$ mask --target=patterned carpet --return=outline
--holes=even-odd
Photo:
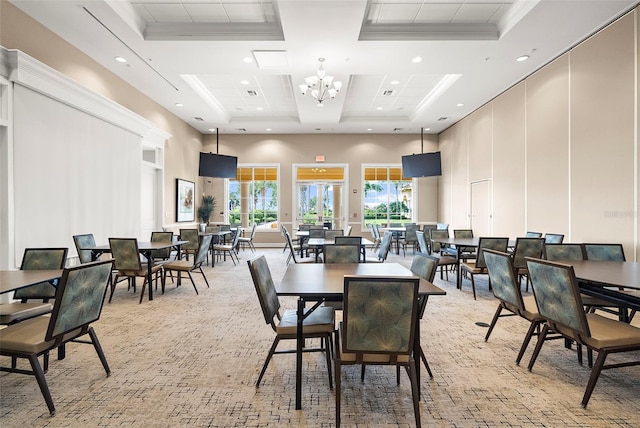
[[[202,278],[197,279],[199,296],[188,281],[178,288],[170,282],[166,293],[143,303],[121,283],[111,304],[106,304],[101,319],[94,325],[113,373],[107,378],[91,345],[70,344],[65,361],[52,358],[47,378],[58,414],[51,418],[34,378],[16,374],[0,373],[0,424],[4,427],[274,427],[279,426],[326,427],[335,426],[335,395],[328,387],[324,357],[316,353],[304,355],[303,410],[294,411],[295,355],[275,355],[259,389],[254,384],[274,336],[270,326],[265,326],[246,262],[252,253],[244,251],[238,267],[228,260],[205,269],[212,288],[207,289]],[[640,427],[640,367],[630,367],[603,372],[587,409],[580,406],[590,369],[577,363],[575,351],[566,350],[560,340],[546,343],[532,373],[525,370],[534,343],[524,356],[522,367],[515,365],[515,358],[528,323],[516,317],[501,319],[488,342],[483,342],[486,328],[475,324],[490,321],[497,304],[482,278],[477,282],[478,300],[473,300],[468,280],[461,291],[456,289],[453,274],[450,282],[437,279],[436,284],[448,291],[446,296],[430,298],[422,324],[422,342],[435,378],[422,377],[421,413],[423,426],[445,427]],[[343,367],[342,426],[358,427],[415,426],[408,379],[404,376],[397,387],[393,367],[368,368],[365,384],[360,382],[359,366]],[[258,249],[267,256],[276,284],[284,275],[286,255],[279,249]],[[390,255],[389,261],[410,265],[411,257]],[[294,308],[295,299],[281,299],[284,307]]]

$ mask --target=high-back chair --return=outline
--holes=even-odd
[[[244,248],[244,244],[248,245],[252,252],[256,252],[256,249],[253,242],[256,232],[257,227],[257,223],[254,223],[251,230],[249,237],[245,237],[241,236],[238,239],[239,244]]]
[[[446,272],[446,279],[448,280],[449,269],[453,267],[457,266],[457,258],[442,251],[442,244],[433,241],[429,247],[431,250],[430,254],[436,256],[438,259],[438,266],[440,270],[440,278],[443,279]],[[440,239],[449,238],[449,234],[448,229],[429,229],[430,239]],[[420,239],[420,233],[417,233],[418,239]],[[428,246],[427,242],[424,246]],[[420,244],[421,248],[424,244]]]
[[[435,277],[438,265],[438,258],[424,253],[416,253],[413,257],[410,269],[412,273],[432,283]],[[430,377],[433,377],[431,370],[423,350],[420,345],[420,357]],[[420,302],[419,307],[419,319],[423,319],[424,312],[426,307],[427,299],[423,298]]]
[[[329,244],[324,246],[324,263],[359,263],[360,259],[360,247],[356,245],[344,244]]]
[[[266,324],[271,326],[276,335],[256,382],[258,388],[271,359],[274,354],[289,353],[295,352],[295,350],[287,350],[275,351],[281,340],[295,340],[297,332],[297,309],[290,309],[281,313],[281,306],[265,256],[261,255],[247,261],[254,285]],[[325,352],[326,360],[330,389],[333,386],[331,368],[330,344],[332,335],[335,328],[335,312],[332,307],[320,306],[306,316],[303,322],[303,333],[304,339],[321,338],[321,348],[315,348],[305,347],[303,352]]]
[[[485,337],[485,342],[488,340],[499,318],[502,317],[516,315],[522,317],[530,323],[519,352],[515,362],[519,364],[534,333],[545,320],[538,312],[534,297],[530,295],[523,298],[519,284],[516,279],[516,275],[517,270],[514,265],[512,257],[508,253],[485,249],[483,255],[487,268],[492,287],[493,294],[499,301],[499,303]],[[509,314],[501,315],[503,310],[509,311]]]
[[[529,259],[528,264],[533,290],[539,311],[546,320],[527,369],[531,371],[543,346],[546,335],[553,331],[598,353],[597,359],[592,368],[591,373],[582,401],[582,408],[586,407],[602,370],[640,364],[640,360],[626,360],[617,364],[604,365],[609,354],[636,351],[640,350],[640,328],[606,317],[593,313],[585,313],[579,289],[572,266],[541,260]]]
[[[517,278],[520,285],[523,277],[526,278],[526,291],[528,291],[529,283],[528,273],[526,261],[526,257],[537,258],[541,258],[544,250],[544,239],[540,238],[530,237],[517,238],[515,248],[513,254],[513,263]]]
[[[416,233],[420,228],[420,226],[414,223],[410,223],[406,225],[406,231],[403,238],[402,236],[399,241],[403,249],[403,255],[406,255],[406,247],[411,245],[413,249],[413,254],[415,254],[416,247],[418,244]]]
[[[530,238],[540,238],[542,237],[542,233],[539,232],[527,231],[525,237]]]
[[[545,243],[548,243],[559,244],[563,242],[564,235],[562,234],[545,233],[544,238],[545,239]]]
[[[17,290],[14,294],[14,299],[21,301],[19,302],[13,302],[0,305],[0,325],[8,325],[13,324],[51,312],[54,306],[47,302],[55,297],[56,287],[52,282],[44,282]],[[24,253],[21,265],[21,270],[38,270],[61,269],[65,266],[68,248],[27,248]],[[32,300],[36,299],[40,302],[29,302],[30,298]]]
[[[134,294],[136,290],[136,278],[140,277],[144,278],[142,289],[139,302],[141,304],[147,283],[151,286],[152,278],[149,277],[147,263],[142,263],[140,257],[136,238],[109,238],[109,243],[113,259],[113,265],[117,272],[115,279],[111,282],[111,290],[109,299],[109,303],[111,302],[119,277],[126,277],[128,280],[129,288],[133,288]],[[156,279],[156,288],[158,279],[162,279],[162,265],[155,265],[151,267],[151,273]],[[162,283],[162,289],[164,289],[164,280]]]
[[[96,247],[95,239],[93,234],[82,234],[80,235],[74,235],[73,238],[74,242],[78,255],[80,263],[88,263],[93,261],[92,256],[91,250],[87,250],[86,248]]]
[[[379,247],[381,243],[381,237],[380,233],[379,228],[375,223],[373,223],[369,226],[371,227],[371,232],[373,240],[373,245],[371,249],[374,251],[379,248]]]
[[[206,263],[213,236],[211,235],[204,235],[200,238],[199,249],[193,259],[193,263],[183,260],[179,260],[168,262],[163,265],[163,294],[164,292],[164,285],[166,282],[166,276],[168,272],[177,272],[177,286],[181,286],[181,281],[182,273],[186,273],[190,280],[197,295],[198,291],[191,272],[198,271],[202,274],[208,289],[209,285],[206,275],[201,266]]]
[[[343,365],[357,364],[368,365],[393,365],[406,367],[410,378],[416,426],[421,427],[416,368],[413,355],[415,334],[418,317],[418,293],[419,279],[414,277],[398,278],[384,278],[344,276],[344,307],[343,320],[340,324],[335,336],[335,349],[336,413],[336,427],[341,425],[341,371]],[[393,306],[393,311],[379,310],[373,309],[386,307]],[[395,339],[389,342],[388,338]]]
[[[189,260],[189,255],[195,255],[199,247],[199,234],[198,229],[192,228],[186,229],[179,229],[180,240],[188,242],[180,246],[181,256]]]
[[[583,260],[585,259],[584,250],[582,244],[575,243],[569,244],[553,244],[545,243],[544,248],[544,258],[553,261],[562,261]]]
[[[607,244],[585,243],[583,245],[585,258],[588,260],[611,261],[618,261],[622,262],[626,261],[624,250],[622,244]]]
[[[476,299],[475,281],[474,278],[475,275],[488,274],[483,252],[487,249],[503,252],[506,252],[508,244],[508,238],[484,237],[479,238],[477,257],[475,261],[468,261],[460,263],[460,268],[462,273],[470,276],[474,299]],[[491,289],[491,282],[489,279],[489,289]]]
[[[0,355],[27,359],[31,366],[31,371],[11,367],[0,367],[1,371],[32,375],[35,376],[51,415],[55,415],[55,406],[41,365],[38,359],[39,355],[45,355],[45,371],[47,366],[47,356],[50,351],[71,341],[79,343],[89,343],[93,345],[107,375],[111,373],[107,361],[96,334],[91,324],[99,319],[102,310],[108,279],[111,273],[111,260],[81,264],[72,268],[65,269],[56,290],[54,306],[51,317],[38,317],[0,329]],[[89,342],[76,339],[89,335]]]
[[[237,250],[240,234],[239,228],[233,235],[233,241],[229,244],[214,244],[213,249],[214,253],[212,257],[213,263],[214,265],[217,256],[222,255],[226,260],[226,255],[228,254],[234,264],[239,263],[239,258]]]
[[[460,258],[464,260],[472,259],[477,257],[476,250],[474,247],[465,246],[461,246],[460,250],[451,248],[452,249],[447,249],[447,252],[452,255],[459,254]],[[472,229],[454,229],[454,238],[473,238],[474,236]]]
[[[391,245],[393,234],[391,231],[385,231],[383,236],[381,242],[377,255],[377,262],[384,262],[387,258]]]
[[[167,248],[152,251],[152,256],[154,263],[159,264],[165,263],[170,259],[171,255],[171,247]],[[164,231],[161,232],[157,231],[153,231],[151,234],[150,242],[154,242],[171,243],[173,239],[173,233]]]
[[[426,239],[425,238],[425,232],[423,231],[417,231],[416,234],[416,238],[419,252],[426,254],[431,254],[431,250],[429,245]]]

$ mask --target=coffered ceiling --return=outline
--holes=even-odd
[[[620,0],[188,0],[8,0],[203,133],[218,129],[222,133],[399,133],[440,132],[633,7],[636,1]],[[319,69],[319,58],[324,58],[325,72],[343,85],[335,98],[324,101],[321,106],[308,94],[303,96],[299,85]],[[530,57],[525,61],[515,61],[524,54]]]

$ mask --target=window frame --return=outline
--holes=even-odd
[[[237,170],[244,168],[252,168],[252,180],[249,182],[255,185],[255,169],[262,168],[276,168],[276,189],[277,193],[276,200],[277,205],[275,222],[278,227],[260,227],[260,225],[256,228],[256,232],[273,233],[280,233],[280,226],[282,222],[281,217],[281,172],[279,163],[238,163]],[[230,219],[231,215],[230,203],[232,199],[230,193],[230,186],[232,182],[241,182],[233,178],[227,178],[225,185],[225,220],[227,223],[231,223]],[[255,219],[256,206],[252,206],[249,214],[251,218]],[[249,223],[248,227],[251,227],[253,223]],[[239,175],[236,172],[236,177]]]
[[[366,216],[366,209],[365,205],[366,201],[365,186],[366,182],[372,180],[366,180],[365,175],[366,170],[372,168],[387,168],[387,177],[390,177],[389,170],[393,168],[399,168],[402,176],[402,163],[363,163],[361,166],[361,199],[360,203],[361,211],[361,224],[362,230],[367,230],[368,228]],[[406,222],[411,222],[415,223],[418,216],[417,210],[418,182],[415,178],[407,178],[407,180],[403,180],[411,183],[411,200],[409,206],[411,217]],[[387,209],[386,228],[391,221],[389,209],[391,192],[389,187],[387,190]],[[387,178],[386,182],[390,183],[396,180],[391,180]]]

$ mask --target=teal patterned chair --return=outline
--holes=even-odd
[[[555,244],[559,244],[563,243],[564,235],[562,234],[545,233],[544,237],[545,241],[545,243]]]
[[[193,258],[193,262],[182,260],[170,261],[162,265],[163,269],[163,287],[162,291],[164,294],[164,284],[166,284],[166,273],[177,272],[177,286],[181,286],[182,273],[186,273],[192,284],[197,295],[198,291],[191,272],[195,271],[199,271],[202,275],[207,286],[209,289],[209,284],[206,275],[201,266],[206,263],[213,236],[211,235],[203,235],[200,239],[199,248],[197,253]]]
[[[45,355],[45,371],[47,366],[48,352],[71,341],[79,343],[92,343],[107,374],[111,373],[107,361],[91,323],[97,321],[100,317],[107,288],[107,282],[111,272],[111,260],[95,262],[83,264],[73,268],[65,269],[56,290],[54,306],[51,317],[38,317],[12,325],[0,331],[0,355],[27,359],[31,366],[31,371],[9,367],[0,367],[0,371],[32,375],[36,378],[51,415],[55,415],[55,407],[44,375],[44,371],[38,359],[40,355]],[[86,335],[89,336],[90,341],[76,339]]]
[[[93,261],[92,256],[91,250],[87,250],[86,248],[96,247],[95,239],[93,234],[82,234],[80,235],[74,235],[73,238],[80,262],[81,263],[88,263]]]
[[[391,231],[385,231],[380,244],[377,254],[377,260],[367,262],[375,262],[380,263],[384,262],[387,258],[391,246],[393,234]]]
[[[477,275],[488,274],[487,268],[485,263],[483,251],[487,249],[493,250],[501,252],[506,252],[508,244],[508,238],[486,237],[479,238],[477,257],[475,261],[467,261],[460,263],[461,273],[465,276],[469,276],[470,278],[473,292],[474,300],[476,299],[475,279],[473,278]],[[491,289],[491,282],[489,279],[489,289]]]
[[[626,261],[624,250],[622,244],[603,244],[585,243],[583,244],[586,260],[613,261],[617,261],[622,262]]]
[[[457,266],[457,257],[446,251],[446,247],[437,242],[432,242],[431,247],[430,245],[431,250],[430,254],[438,256],[439,261],[440,279],[444,279],[444,274],[446,274],[446,279],[448,282],[448,275],[449,271]],[[444,239],[449,238],[449,233],[448,229],[432,229],[429,231],[431,240],[436,239]]]
[[[561,261],[584,260],[585,258],[584,252],[582,244],[574,243],[567,243],[563,244],[559,243],[545,243],[544,248],[544,258],[551,261]]]
[[[128,280],[129,288],[133,288],[134,294],[136,290],[136,278],[140,277],[144,278],[139,304],[142,302],[147,282],[151,288],[152,278],[148,278],[148,268],[147,263],[142,263],[140,257],[136,238],[109,238],[109,243],[114,263],[114,267],[117,271],[116,276],[111,283],[111,290],[109,299],[109,303],[111,302],[116,286],[120,277],[126,277]],[[162,265],[154,265],[151,269],[151,274],[156,278],[156,288],[159,279],[162,279]],[[164,281],[161,288],[164,289]]]
[[[255,253],[256,251],[255,245],[254,245],[253,241],[255,237],[257,227],[257,223],[254,223],[249,237],[240,236],[239,239],[239,243],[244,250],[244,245],[248,245],[251,251]]]
[[[350,276],[344,276],[344,309],[343,320],[340,324],[335,336],[335,344],[336,420],[336,427],[341,425],[341,376],[342,366],[355,364],[370,365],[393,365],[406,367],[410,378],[416,426],[421,426],[416,369],[413,351],[418,314],[418,293],[419,281],[418,277],[394,278],[381,278]]]
[[[542,237],[542,233],[538,232],[527,231],[525,237],[530,238],[540,238]]]
[[[640,350],[640,328],[593,313],[585,313],[579,289],[572,266],[541,260],[528,260],[528,268],[530,273],[534,295],[540,313],[546,320],[527,369],[531,371],[539,355],[546,336],[553,331],[586,347],[591,351],[596,351],[598,355],[590,376],[582,401],[582,408],[586,407],[602,370],[639,364],[638,355],[631,355],[632,361],[628,358],[619,363],[606,365],[606,359],[610,354],[636,351]]]
[[[411,245],[414,255],[416,252],[416,247],[418,246],[418,242],[416,234],[420,229],[420,226],[414,223],[410,223],[406,225],[406,230],[404,236],[399,238],[399,243],[402,247],[403,251],[403,255],[407,256],[406,255],[406,248]]]
[[[533,237],[527,237],[523,238],[517,238],[515,248],[513,252],[513,264],[515,269],[518,282],[521,287],[522,278],[526,278],[526,292],[529,288],[529,281],[526,261],[526,257],[537,258],[541,258],[544,250],[544,239]]]
[[[169,261],[171,257],[171,248],[164,248],[166,249],[154,250],[152,252],[152,256],[154,263],[159,264],[165,263]],[[151,232],[150,242],[154,242],[171,243],[173,240],[173,232],[157,231]]]
[[[468,247],[462,246],[459,253],[462,260],[466,260],[473,259],[477,257],[476,250],[474,247]],[[473,238],[474,236],[472,229],[454,229],[454,238]],[[455,248],[449,248],[445,251],[451,255],[457,256],[458,252]]]
[[[410,268],[412,273],[432,283],[434,280],[438,266],[439,259],[437,257],[423,253],[416,253],[413,258]],[[433,378],[431,370],[423,350],[420,345],[420,357],[430,377]],[[426,308],[427,298],[421,298],[419,305],[419,319],[422,319]]]
[[[282,350],[276,351],[277,346],[281,340],[295,340],[297,331],[297,309],[290,309],[281,313],[281,306],[265,256],[261,255],[247,261],[254,285],[266,324],[271,326],[276,335],[260,373],[255,386],[259,387],[261,381],[271,359],[274,354],[295,353],[295,349]],[[335,312],[333,308],[320,306],[306,316],[303,322],[303,335],[305,339],[321,338],[321,348],[304,347],[303,352],[325,352],[330,388],[333,387],[331,368],[331,339],[335,326]]]
[[[325,245],[323,250],[324,258],[324,263],[359,263],[360,259],[360,247],[356,245],[342,244],[333,244],[329,245]]]
[[[522,344],[515,363],[519,364],[533,335],[538,331],[545,320],[538,312],[535,300],[532,295],[523,297],[517,279],[516,269],[512,257],[508,253],[485,249],[483,255],[487,268],[494,296],[498,299],[499,303],[485,337],[485,342],[488,340],[499,318],[516,315],[521,317],[529,322],[529,327]],[[502,315],[503,310],[509,311],[507,314]]]
[[[188,260],[191,255],[195,255],[197,253],[199,246],[199,234],[198,229],[189,228],[191,229],[179,229],[180,240],[189,241],[181,246],[181,256]]]
[[[380,233],[379,228],[377,225],[372,223],[370,226],[372,235],[373,243],[371,250],[375,251],[379,248],[381,241],[381,237]]]
[[[0,304],[0,325],[8,325],[16,323],[51,312],[53,305],[47,302],[55,297],[56,287],[52,282],[44,282],[27,287],[15,291],[13,298],[21,302],[15,302]],[[24,254],[20,269],[23,270],[39,270],[62,269],[66,263],[68,248],[26,248]],[[29,302],[29,300],[41,300],[38,302]]]

